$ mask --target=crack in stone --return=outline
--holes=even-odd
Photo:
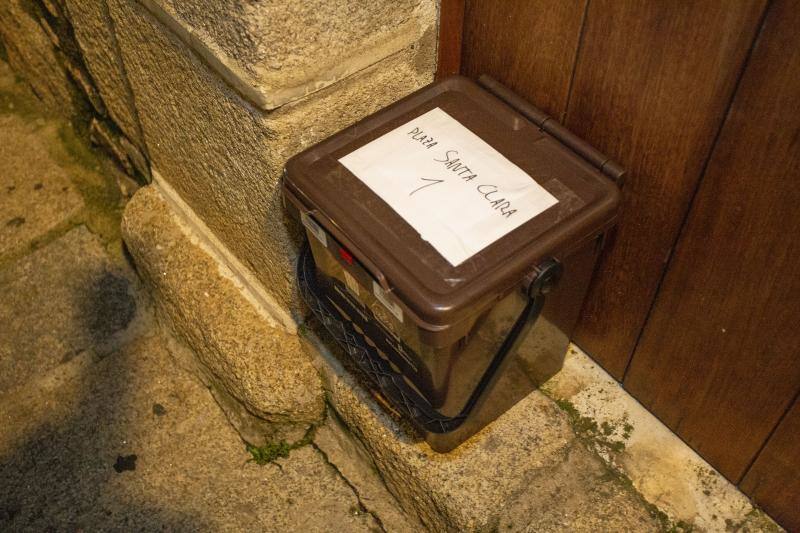
[[[323,459],[346,484],[353,492],[357,500],[359,507],[373,518],[382,532],[387,533],[387,530],[379,516],[374,512],[367,508],[363,502],[360,493],[356,487],[329,458],[327,454],[313,441],[309,444],[320,454]]]

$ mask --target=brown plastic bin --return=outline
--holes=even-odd
[[[621,194],[612,179],[623,175],[617,165],[491,79],[481,79],[482,86],[458,75],[426,87],[304,151],[287,162],[283,187],[287,207],[300,217],[307,229],[310,250],[301,254],[297,272],[301,291],[309,305],[369,380],[369,386],[421,430],[433,450],[450,451],[516,403],[560,369],[605,236],[614,223]],[[454,267],[391,207],[337,160],[437,106],[515,164],[559,201],[554,205]]]

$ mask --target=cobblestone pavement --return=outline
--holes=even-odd
[[[122,248],[118,227],[125,200],[114,176],[116,171],[93,153],[70,126],[48,117],[39,104],[0,61],[0,531],[159,530],[362,531],[383,529],[380,519],[368,512],[350,484],[313,444],[292,451],[288,457],[266,465],[256,464],[206,389],[188,374],[177,373],[170,359],[175,342],[158,328],[148,301]]]

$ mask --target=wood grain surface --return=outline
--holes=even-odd
[[[621,380],[653,301],[669,257],[724,116],[746,56],[756,34],[765,2],[760,0],[685,2],[646,2],[593,0],[589,7],[565,125],[629,170],[623,190],[624,202],[616,236],[602,258],[574,339],[616,378]]]
[[[800,11],[793,2],[779,0],[772,4],[721,133],[651,315],[624,382],[626,388],[731,480],[738,481],[800,389],[800,207],[800,32]]]

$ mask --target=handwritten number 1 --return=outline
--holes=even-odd
[[[427,187],[440,183],[444,182],[446,180],[441,179],[423,178],[419,178],[423,181],[430,182],[423,185],[412,191],[409,195],[410,196],[419,191]]]

